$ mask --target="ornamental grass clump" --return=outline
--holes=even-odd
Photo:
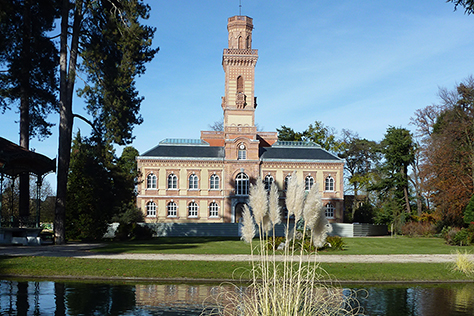
[[[473,261],[469,258],[469,254],[466,252],[462,252],[458,250],[457,250],[456,254],[456,258],[455,262],[452,267],[452,270],[457,271],[459,271],[468,277],[474,277],[474,261]]]
[[[217,306],[214,310],[203,313],[209,315],[271,316],[342,315],[350,315],[361,314],[355,293],[336,286],[329,276],[320,266],[316,253],[308,253],[301,247],[296,247],[296,233],[302,233],[303,241],[306,234],[310,234],[311,242],[317,247],[324,245],[326,236],[332,230],[325,216],[320,194],[315,186],[305,195],[304,186],[298,180],[294,172],[289,181],[286,199],[286,204],[288,211],[285,234],[286,240],[282,258],[273,251],[275,245],[268,245],[275,241],[275,227],[281,220],[278,191],[276,184],[272,184],[269,193],[260,178],[251,188],[249,199],[250,208],[244,207],[243,218],[242,239],[251,244],[252,264],[250,272],[250,284],[246,286],[232,284],[229,290],[229,284],[221,286],[215,297]],[[295,219],[302,220],[303,230],[290,229],[290,218],[293,214]],[[254,239],[258,232],[258,244]],[[248,275],[244,273],[242,278]]]

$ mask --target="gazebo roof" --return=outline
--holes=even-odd
[[[0,137],[0,173],[2,173],[13,177],[25,172],[33,173],[37,175],[41,176],[51,171],[55,172],[56,166],[56,159],[51,159],[43,155],[33,152],[15,144],[16,143],[11,142],[4,138]]]

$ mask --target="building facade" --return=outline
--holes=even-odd
[[[284,205],[285,187],[290,175],[295,171],[298,178],[305,183],[305,187],[308,191],[313,185],[318,185],[326,208],[326,215],[330,222],[343,222],[343,175],[344,161],[311,142],[286,142],[278,141],[277,132],[259,132],[255,125],[255,112],[257,105],[254,89],[255,77],[255,68],[258,58],[258,50],[252,48],[253,19],[246,16],[235,16],[228,19],[228,48],[224,49],[222,63],[225,74],[225,94],[221,103],[224,117],[223,131],[201,131],[200,139],[165,139],[156,146],[137,158],[138,167],[141,173],[138,189],[137,204],[144,214],[146,222],[238,222],[242,216],[243,205],[248,203],[249,186],[260,178],[269,187],[272,182],[276,183],[280,191],[282,207]],[[283,210],[282,217],[286,216]]]

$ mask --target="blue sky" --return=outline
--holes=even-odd
[[[474,72],[474,16],[466,16],[462,8],[454,12],[453,5],[442,0],[386,0],[382,1],[328,0],[285,1],[275,0],[242,0],[242,14],[254,18],[253,45],[260,52],[256,70],[255,94],[258,99],[256,122],[266,131],[274,131],[283,124],[300,132],[317,119],[339,132],[343,129],[350,129],[366,139],[381,141],[388,126],[414,128],[408,124],[416,109],[438,102],[437,94],[439,87],[454,88],[456,84]],[[224,94],[224,74],[221,63],[223,49],[227,47],[227,18],[239,14],[239,0],[183,0],[163,1],[148,1],[152,9],[150,18],[146,23],[157,28],[153,44],[161,48],[153,61],[147,65],[147,73],[137,80],[137,87],[144,100],[141,107],[144,123],[134,129],[135,140],[132,145],[142,153],[151,148],[164,138],[199,138],[201,130],[209,130],[209,125],[222,118],[221,98]],[[18,114],[13,110],[0,115],[0,136],[18,143]],[[52,136],[42,142],[31,140],[31,147],[52,158],[57,155],[57,125]],[[89,133],[89,127],[85,123],[75,120],[74,130],[80,129],[83,134]],[[77,113],[84,113],[81,99],[75,98],[74,109]],[[51,115],[50,120],[57,124],[59,117]],[[55,183],[54,176],[49,175],[48,180]]]

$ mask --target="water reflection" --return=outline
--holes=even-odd
[[[203,308],[203,303],[209,307],[211,301],[207,299],[217,294],[218,287],[213,285],[193,284],[129,284],[58,282],[30,282],[3,280],[0,284],[0,315],[7,315],[166,315],[170,316],[181,315],[199,315]],[[407,286],[385,285],[356,285],[348,287],[354,289],[361,289],[358,299],[366,315],[428,316],[435,315],[474,315],[474,284],[443,284],[439,285],[413,285]]]

